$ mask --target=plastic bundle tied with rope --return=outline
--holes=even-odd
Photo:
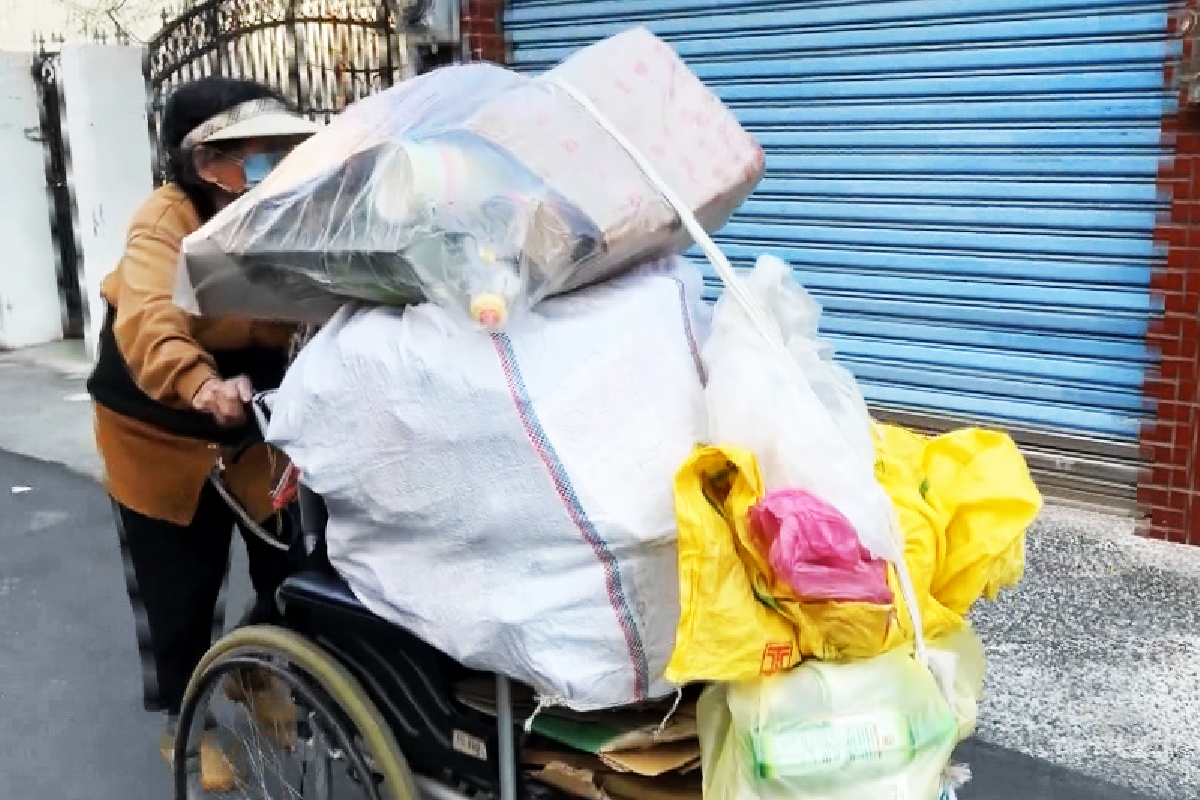
[[[676,477],[681,616],[667,679],[678,683],[711,682],[697,708],[705,800],[853,800],[880,797],[951,800],[969,772],[949,763],[954,746],[974,728],[984,675],[984,650],[964,618],[974,603],[1016,583],[1023,572],[1025,532],[1041,508],[1041,497],[1013,440],[1003,433],[968,428],[932,438],[873,422],[854,378],[833,360],[833,348],[819,338],[820,305],[799,286],[787,264],[765,255],[749,276],[738,276],[707,240],[704,249],[728,289],[714,310],[710,335],[703,351],[710,446],[698,447]]]
[[[686,250],[694,242],[677,213],[621,141],[643,155],[706,231],[719,229],[762,178],[764,152],[716,96],[694,76],[669,46],[644,29],[635,29],[583,49],[546,74],[532,78],[486,64],[445,67],[358,102],[293,152],[262,185],[223,211],[184,243],[177,302],[191,312],[322,323],[348,300],[402,306],[431,300],[486,328],[496,330],[543,299],[615,277],[633,266]]]

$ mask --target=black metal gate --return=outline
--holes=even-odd
[[[152,147],[157,153],[157,135],[165,98],[175,86],[207,75],[253,79],[279,90],[303,112],[315,118],[330,116],[361,97],[391,86],[402,78],[406,59],[399,40],[403,21],[397,18],[396,3],[385,0],[208,0],[193,6],[172,21],[164,17],[164,28],[148,43],[144,66],[148,95],[148,114]]]
[[[59,53],[47,51],[43,42],[33,59],[32,69],[39,96],[41,139],[45,152],[46,183],[49,202],[51,229],[56,252],[56,269],[63,320],[64,337],[69,338],[84,337],[85,319],[79,271],[79,244],[77,235],[75,202],[71,187],[69,151],[65,133]]]

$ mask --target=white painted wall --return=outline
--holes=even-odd
[[[89,354],[94,354],[105,306],[99,292],[102,280],[119,264],[131,219],[153,190],[144,85],[141,70],[141,48],[98,45],[66,45],[62,52],[62,76],[65,106],[65,127],[70,150],[72,180],[78,212],[81,269],[86,321],[86,341]]]
[[[62,337],[62,311],[56,273],[56,257],[50,223],[50,205],[46,185],[44,149],[40,141],[39,103],[29,53],[0,52],[0,348],[14,348],[54,341]]]

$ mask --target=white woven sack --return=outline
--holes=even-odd
[[[673,490],[674,474],[706,432],[699,349],[706,324],[697,271],[676,258],[617,280],[546,302],[501,335],[467,329],[445,311],[429,304],[407,310],[344,311],[306,347],[278,393],[268,436],[298,464],[308,485],[326,498],[330,509],[329,558],[365,605],[469,666],[502,673],[535,686],[544,699],[587,711],[668,695],[673,688],[661,676],[672,650],[679,611]]]

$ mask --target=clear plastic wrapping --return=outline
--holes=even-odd
[[[634,29],[582,50],[538,79],[482,64],[444,68],[358,102],[293,152],[262,185],[223,211],[184,242],[178,303],[193,312],[321,322],[348,298],[395,306],[431,300],[491,328],[545,298],[609,278],[639,263],[684,250],[693,243],[673,209],[613,134],[613,129],[648,160],[708,231],[719,229],[760,180],[764,166],[763,150],[667,45],[644,29]],[[585,97],[590,110],[571,94]]]

